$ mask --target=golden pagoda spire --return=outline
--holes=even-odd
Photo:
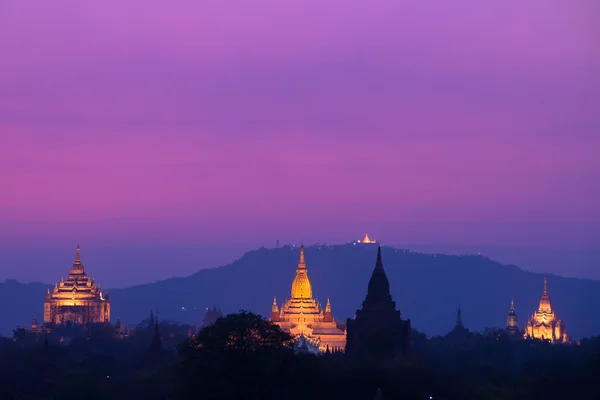
[[[81,263],[80,252],[80,247],[78,243],[76,250],[76,254],[75,263]]]
[[[331,306],[329,297],[328,296],[327,301],[325,312],[327,313],[331,313]]]
[[[300,257],[298,267],[298,269],[306,269],[305,257],[304,252],[304,245],[302,244],[300,248]]]
[[[544,287],[542,296],[540,300],[539,307],[539,311],[551,312],[552,308],[551,306],[551,302],[548,294],[547,277],[544,277]]]
[[[273,313],[277,313],[279,312],[276,300],[276,297],[274,297],[274,299],[272,307],[272,311]]]
[[[297,268],[295,277],[292,284],[292,288],[291,293],[293,299],[298,299],[302,298],[307,299],[312,299],[312,289],[310,281],[308,277],[304,255],[304,245],[301,245],[300,250],[300,259]]]

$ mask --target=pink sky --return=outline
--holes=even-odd
[[[251,239],[250,243],[286,238],[334,242],[371,231],[389,242],[598,246],[600,242],[600,111],[600,4],[595,0],[482,2],[474,0],[349,2],[345,1],[160,1],[105,0],[100,2],[3,0],[0,4],[0,202],[0,237],[69,242],[119,240],[195,241],[210,237],[218,241]]]

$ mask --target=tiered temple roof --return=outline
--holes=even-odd
[[[107,292],[103,292],[99,285],[87,275],[81,259],[79,244],[76,249],[76,257],[69,274],[66,280],[61,278],[60,284],[55,284],[53,291],[48,290],[44,304],[44,324],[58,324],[70,322],[80,324],[106,322],[110,322],[110,300]]]
[[[345,332],[338,328],[332,314],[331,303],[329,299],[324,311],[318,302],[313,298],[312,287],[307,271],[305,259],[305,249],[303,244],[300,248],[300,256],[291,290],[291,298],[287,300],[279,308],[274,297],[270,320],[280,326],[282,330],[286,331],[318,347],[322,352],[328,348],[343,350],[346,342]]]
[[[547,340],[553,343],[568,343],[570,340],[567,334],[565,325],[557,316],[555,312],[552,308],[551,302],[548,293],[547,278],[544,278],[544,287],[542,296],[540,300],[539,306],[537,311],[533,313],[526,326],[524,334],[524,338],[532,338],[536,339]]]

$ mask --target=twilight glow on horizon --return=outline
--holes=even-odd
[[[484,2],[464,0],[346,2],[342,1],[161,1],[105,0],[100,2],[3,0],[0,9],[0,238],[20,240],[93,241],[130,239],[155,241],[246,240],[335,241],[357,239],[367,232],[389,242],[598,246],[600,221],[600,28],[597,0]]]

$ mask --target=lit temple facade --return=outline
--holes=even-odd
[[[532,338],[544,340],[548,340],[553,343],[567,343],[571,340],[567,336],[565,324],[557,317],[551,305],[547,287],[547,279],[544,277],[544,288],[538,309],[532,316],[527,323],[524,334],[524,338]]]
[[[291,298],[285,301],[279,309],[276,299],[273,300],[270,321],[276,323],[284,331],[288,332],[297,337],[302,337],[313,346],[317,347],[321,351],[343,351],[346,343],[346,332],[338,327],[333,317],[329,298],[324,311],[319,303],[313,299],[312,289],[306,267],[303,244],[300,248],[300,258],[291,290]]]
[[[93,279],[90,279],[86,273],[80,257],[80,247],[77,245],[75,261],[66,280],[61,279],[61,283],[55,285],[52,293],[48,290],[44,304],[44,324],[46,325],[71,323],[85,325],[89,323],[99,323],[110,322],[110,302],[108,293],[103,293],[99,285],[97,285]]]

